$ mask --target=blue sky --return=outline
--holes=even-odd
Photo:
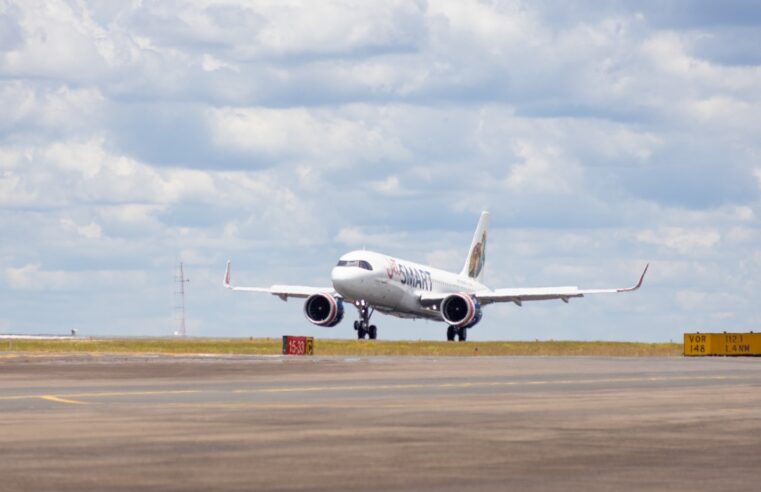
[[[170,335],[176,328],[174,270],[181,259],[191,280],[187,288],[188,332],[198,336],[279,336],[285,333],[350,338],[353,309],[335,329],[315,328],[304,319],[300,302],[226,291],[220,286],[226,258],[233,259],[235,282],[252,285],[279,283],[328,285],[330,269],[342,252],[363,247],[453,270],[460,269],[480,210],[493,212],[485,280],[493,287],[571,285],[594,288],[630,285],[648,261],[652,264],[644,289],[634,294],[559,302],[489,306],[481,323],[469,332],[472,339],[678,340],[684,331],[761,330],[761,220],[761,7],[754,1],[550,2],[389,1],[379,2],[0,1],[0,322],[0,333],[59,333],[74,328],[87,335]],[[378,316],[380,338],[442,339],[445,325]]]

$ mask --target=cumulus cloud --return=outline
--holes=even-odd
[[[79,290],[95,288],[105,288],[124,287],[137,288],[145,285],[148,277],[145,272],[108,271],[104,270],[92,272],[75,272],[60,270],[45,270],[38,264],[30,264],[17,268],[6,268],[5,275],[7,284],[13,289],[38,291],[57,290]]]
[[[576,165],[565,158],[555,148],[538,149],[529,143],[523,142],[516,142],[516,148],[515,153],[521,158],[521,162],[512,168],[506,182],[507,187],[512,190],[519,191],[557,192],[566,193],[578,187],[579,171]]]
[[[386,138],[381,130],[367,124],[360,119],[345,116],[335,111],[307,110],[301,108],[291,109],[243,108],[222,108],[210,111],[208,116],[213,140],[218,147],[232,148],[248,154],[253,158],[271,161],[278,159],[290,160],[307,158],[320,159],[322,167],[346,165],[349,159],[364,156],[364,160],[392,159],[403,151],[394,148],[392,138]]]
[[[336,241],[348,246],[365,248],[370,246],[376,248],[384,246],[388,247],[393,244],[403,243],[406,240],[404,234],[391,232],[390,233],[368,232],[356,227],[342,227],[335,236]]]
[[[45,147],[29,147],[16,150],[24,164],[6,172],[3,180],[8,191],[3,197],[8,206],[59,206],[74,203],[126,203],[131,202],[172,203],[181,200],[210,200],[215,192],[213,181],[206,172],[182,169],[156,169],[125,156],[111,154],[104,147],[101,138],[85,141],[65,141],[52,143]]]
[[[721,235],[717,230],[711,229],[703,229],[691,230],[680,228],[663,228],[659,230],[646,230],[638,233],[637,238],[639,241],[664,246],[686,255],[698,250],[710,249],[720,243]]]
[[[61,222],[63,226],[75,231],[81,236],[85,238],[92,239],[97,239],[101,237],[103,232],[101,226],[94,222],[84,225],[79,225],[75,223],[72,219],[68,218],[64,218]]]
[[[391,175],[386,178],[387,179],[376,181],[371,182],[371,186],[376,192],[387,195],[398,195],[402,193],[402,188],[399,177],[396,175]]]
[[[706,319],[734,322],[759,318],[749,293],[757,290],[761,176],[757,130],[761,122],[761,73],[756,40],[761,13],[755,4],[666,1],[633,4],[573,2],[560,4],[434,0],[427,2],[186,1],[117,3],[36,1],[0,3],[0,212],[3,327],[46,331],[49,324],[68,317],[96,332],[104,316],[117,317],[119,330],[140,319],[148,332],[171,333],[172,269],[182,259],[193,276],[189,314],[202,334],[245,334],[254,324],[259,334],[278,336],[281,328],[325,335],[304,323],[298,309],[268,304],[269,299],[231,298],[218,288],[221,265],[232,256],[244,280],[325,284],[332,264],[345,248],[369,247],[458,270],[479,211],[492,210],[488,280],[493,285],[576,283],[594,286],[618,281],[653,260],[652,278],[637,300],[583,301],[563,309],[541,306],[492,309],[473,335],[489,338],[553,336],[619,338],[640,332],[645,339],[678,338],[678,330]],[[100,310],[69,297],[54,318],[36,313],[24,296],[30,289],[84,293]],[[406,323],[383,319],[389,337],[411,335]],[[609,312],[616,312],[620,332],[609,332]]]

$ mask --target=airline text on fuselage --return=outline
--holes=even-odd
[[[429,271],[399,263],[397,260],[391,259],[387,272],[389,279],[397,278],[402,285],[407,285],[411,287],[427,291],[431,291],[433,286],[432,277]]]

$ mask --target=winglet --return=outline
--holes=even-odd
[[[229,289],[232,289],[231,282],[231,262],[229,259],[226,264],[226,267],[224,281],[224,286]]]
[[[617,291],[622,292],[628,292],[638,290],[642,285],[646,274],[649,268],[649,263],[648,263],[645,268],[640,277],[639,280],[635,286],[630,288],[620,289]]]

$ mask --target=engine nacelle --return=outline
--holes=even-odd
[[[344,311],[342,300],[326,293],[314,294],[306,299],[304,306],[304,312],[307,319],[312,323],[319,326],[332,327],[336,325],[343,319]]]
[[[458,293],[450,295],[443,299],[440,305],[440,312],[443,320],[450,325],[456,328],[469,328],[475,325],[481,320],[482,314],[480,303],[474,298],[464,293]]]

